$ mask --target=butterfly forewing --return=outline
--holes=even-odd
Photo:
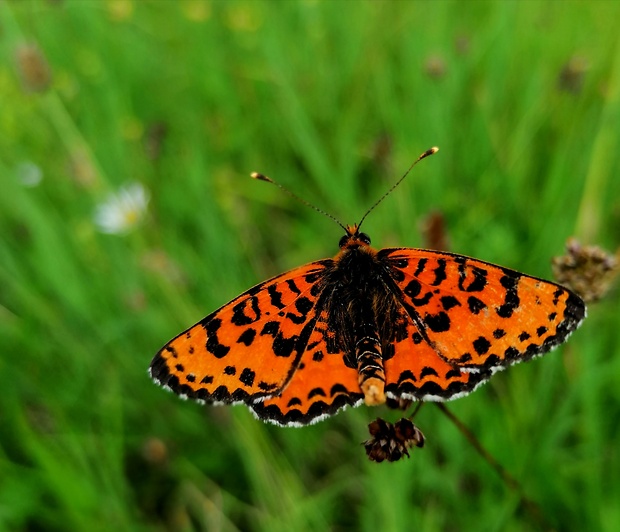
[[[391,276],[399,290],[402,303],[418,328],[417,334],[447,363],[472,371],[482,371],[506,366],[541,354],[564,342],[569,334],[576,329],[585,316],[585,305],[580,298],[565,288],[509,269],[460,255],[426,250],[401,248],[380,250],[379,258],[385,261]]]
[[[316,305],[319,295],[319,280],[323,271],[332,261],[326,260],[308,264],[255,286],[175,338],[162,348],[152,361],[150,371],[153,378],[160,384],[183,396],[210,402],[250,402],[275,395],[283,389],[297,367],[313,332],[316,319]]]

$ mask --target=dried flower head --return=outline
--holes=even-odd
[[[168,458],[168,449],[163,440],[152,436],[145,441],[142,447],[142,456],[147,462],[153,465],[164,465]]]
[[[576,94],[580,92],[582,88],[585,75],[590,67],[588,60],[585,57],[576,55],[570,58],[568,62],[563,67],[558,77],[558,89]]]
[[[424,69],[427,75],[431,77],[436,79],[441,78],[445,75],[447,70],[446,63],[442,56],[435,54],[427,57],[424,64]]]
[[[560,283],[570,288],[582,297],[584,301],[590,302],[603,298],[609,290],[612,282],[620,270],[620,250],[614,255],[597,246],[582,246],[576,239],[572,238],[567,241],[565,255],[552,258],[552,268],[555,279]]]
[[[425,439],[423,434],[409,419],[403,418],[394,424],[388,422],[380,418],[378,418],[369,424],[369,431],[372,438],[364,442],[365,449],[369,459],[373,461],[380,462],[387,460],[391,462],[397,461],[404,456],[409,457],[408,448],[414,446],[419,447],[423,447]]]
[[[422,224],[422,232],[424,240],[424,244],[426,248],[441,251],[449,251],[450,249],[449,236],[447,231],[445,218],[442,212],[434,211],[427,215]]]
[[[42,52],[38,46],[34,44],[22,44],[17,49],[15,53],[15,59],[18,70],[25,92],[43,92],[49,88],[52,79],[50,67]]]

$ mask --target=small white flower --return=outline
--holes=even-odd
[[[21,161],[16,168],[16,174],[18,182],[23,186],[30,188],[38,186],[43,178],[43,174],[41,169],[38,165],[31,161]]]
[[[135,227],[145,216],[149,199],[149,194],[141,184],[137,183],[133,183],[124,186],[116,193],[110,194],[106,201],[98,206],[94,215],[94,221],[99,230],[104,233],[113,234],[119,234],[127,232]]]

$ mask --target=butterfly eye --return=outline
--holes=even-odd
[[[349,235],[345,235],[340,239],[339,243],[339,247],[342,248],[346,245],[350,238],[350,236]]]
[[[364,244],[369,245],[370,245],[371,241],[370,237],[367,234],[363,233],[359,233],[358,237]]]

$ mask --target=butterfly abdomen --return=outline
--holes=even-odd
[[[357,367],[360,387],[364,395],[364,402],[368,405],[375,405],[384,403],[386,401],[385,394],[385,376],[381,346],[377,326],[373,319],[373,322],[366,322],[356,329],[356,339],[355,356],[357,363]]]
[[[359,383],[366,405],[377,405],[385,402],[385,376],[383,364],[382,339],[379,330],[379,323],[387,317],[379,314],[385,312],[386,290],[381,281],[381,267],[376,258],[376,251],[368,245],[355,242],[343,249],[336,259],[332,271],[326,276],[327,280],[326,289],[333,289],[333,296],[329,314],[331,318],[330,329],[340,332],[340,348],[345,354],[345,362],[357,370]]]

